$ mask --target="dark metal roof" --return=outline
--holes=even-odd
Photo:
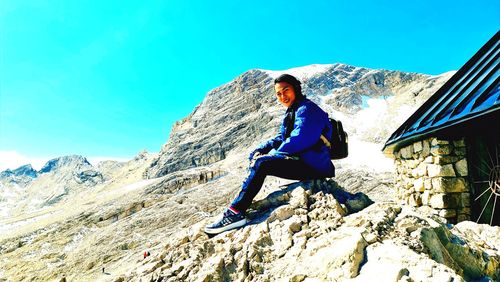
[[[500,109],[500,31],[498,31],[487,43],[434,94],[406,121],[394,132],[385,144],[383,150],[387,154],[392,154],[395,148],[429,136],[447,128],[476,119]],[[491,125],[499,129],[499,124]]]

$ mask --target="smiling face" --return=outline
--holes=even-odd
[[[277,98],[280,103],[286,107],[290,107],[295,101],[296,99],[296,95],[294,89],[291,84],[290,84],[286,82],[279,82],[274,85]]]

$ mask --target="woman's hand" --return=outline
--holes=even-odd
[[[261,151],[258,149],[255,150],[250,153],[248,160],[249,158],[249,161],[251,161],[258,157],[262,155]]]

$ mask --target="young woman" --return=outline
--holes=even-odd
[[[333,177],[335,173],[330,157],[329,150],[320,138],[321,135],[332,136],[332,129],[327,114],[317,105],[308,99],[302,94],[300,81],[290,74],[284,74],[274,80],[274,88],[278,102],[287,108],[279,133],[276,137],[262,144],[250,154],[249,159],[251,163],[250,172],[243,184],[240,192],[223,214],[221,219],[205,227],[205,232],[209,234],[216,234],[243,226],[248,222],[244,215],[246,211],[261,188],[266,176],[270,175],[288,179],[299,180]]]

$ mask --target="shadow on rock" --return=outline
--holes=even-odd
[[[253,202],[249,209],[247,217],[251,220],[248,225],[258,224],[264,222],[271,214],[274,210],[283,205],[290,203],[293,191],[300,187],[305,190],[308,195],[316,194],[321,192],[332,195],[342,207],[345,207],[346,215],[358,212],[374,203],[366,194],[359,192],[353,194],[346,191],[335,181],[332,179],[314,179],[316,180],[311,180],[296,182],[286,185],[280,186],[281,190],[275,191],[271,193],[265,198],[261,200]]]

